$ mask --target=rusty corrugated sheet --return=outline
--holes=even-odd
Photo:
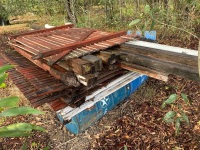
[[[17,65],[17,69],[10,70],[10,76],[13,81],[31,103],[35,107],[43,105],[44,103],[48,103],[54,110],[58,110],[69,105],[76,107],[81,105],[85,100],[85,96],[107,84],[111,81],[125,72],[126,71],[118,68],[110,71],[105,69],[99,72],[96,85],[91,87],[88,87],[81,85],[74,87],[76,83],[76,76],[70,85],[62,81],[66,74],[70,74],[69,71],[62,67],[59,62],[60,60],[65,61],[76,58],[106,49],[113,46],[118,45],[127,41],[134,37],[133,35],[127,36],[125,31],[113,33],[90,29],[73,28],[72,24],[66,26],[57,27],[50,29],[46,29],[18,35],[10,37],[9,43],[17,52],[6,53],[2,55],[9,63]]]
[[[14,83],[22,92],[34,107],[37,107],[49,102],[60,99],[61,97],[65,97],[68,93],[66,90],[68,89],[69,91],[69,87],[67,86],[59,80],[56,79],[47,72],[42,69],[38,67],[28,60],[21,55],[16,52],[9,52],[11,53],[7,53],[1,54],[0,61],[0,66],[4,65],[8,63],[16,65],[16,69],[11,69],[9,72],[9,76]]]
[[[10,41],[10,45],[14,47],[20,48],[20,49],[33,55],[32,57],[35,59],[44,58],[47,62],[47,63],[51,65],[55,63],[65,56],[66,61],[68,59],[77,58],[84,55],[106,49],[113,46],[121,44],[129,40],[133,36],[128,36],[125,31],[114,33],[105,32],[91,29],[69,28],[67,25],[66,28],[57,28],[41,32],[38,31],[34,34],[24,34],[12,37]]]

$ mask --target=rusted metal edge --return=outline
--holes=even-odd
[[[38,80],[34,81],[35,78],[32,80],[33,84],[30,84],[37,89],[37,92],[34,92],[38,95],[36,96],[42,96],[53,93],[58,91],[62,91],[62,90],[66,89],[66,87],[62,82],[56,83],[55,81],[54,86],[50,86],[46,85],[42,88],[38,88],[39,85],[37,85],[37,81]],[[22,73],[23,78],[26,78],[27,81],[30,80],[26,73],[26,71],[21,71],[26,69],[21,68],[20,64],[18,67],[18,64],[15,59],[14,61],[13,58],[8,56],[9,55],[3,54],[5,53],[0,53],[0,54],[5,60],[11,64],[16,64],[17,66],[16,65],[16,69],[21,75]],[[45,71],[41,69],[41,71],[42,71],[46,72]],[[25,59],[27,58],[22,57]],[[52,75],[51,77],[53,78]]]
[[[61,77],[55,73],[54,73],[50,67],[51,66],[49,66],[44,63],[43,63],[39,60],[32,60],[32,55],[28,53],[17,47],[14,47],[15,50],[19,53],[25,57],[38,66],[44,70],[47,71],[53,76],[58,79],[61,79]]]
[[[38,59],[49,56],[54,55],[60,53],[64,51],[68,51],[69,52],[73,49],[79,48],[90,45],[96,43],[108,40],[109,39],[115,38],[121,36],[126,35],[126,31],[122,31],[120,32],[114,33],[101,37],[97,37],[82,41],[76,42],[71,44],[67,44],[61,48],[56,49],[47,51],[45,52],[40,53],[42,52],[40,52],[36,55],[31,58],[33,59]]]
[[[72,24],[70,24],[68,25],[59,26],[47,29],[43,29],[29,32],[17,35],[10,36],[8,39],[11,40],[17,37],[21,36],[30,35],[34,34],[47,32],[59,29],[67,28],[71,28],[75,26]]]
[[[158,72],[154,70],[144,67],[133,64],[130,64],[125,62],[121,62],[119,65],[119,67],[120,67],[127,70],[131,71],[135,71],[153,78],[164,81],[165,82],[169,81],[168,80],[168,75],[160,72]]]

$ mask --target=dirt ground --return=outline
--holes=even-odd
[[[61,124],[58,120],[54,111],[53,112],[47,104],[37,109],[43,110],[46,114],[34,116],[30,115],[7,118],[0,126],[6,125],[20,121],[27,122],[42,126],[47,130],[43,133],[35,131],[31,137],[23,138],[4,138],[0,139],[0,150],[22,149],[21,148],[23,144],[27,145],[28,149],[37,150],[46,150],[50,149],[55,150],[81,150],[100,149],[104,150],[121,149],[128,149],[132,150],[137,149],[150,149],[154,150],[158,149],[191,150],[196,150],[200,149],[200,87],[199,83],[194,82],[175,76],[170,76],[170,80],[166,83],[150,78],[126,101],[125,101],[107,114],[98,122],[83,133],[76,135],[71,134]],[[174,125],[165,123],[162,119],[165,113],[169,111],[170,107],[165,109],[161,109],[162,102],[167,99],[169,95],[180,92],[185,93],[190,100],[190,105],[183,108],[188,116],[191,124],[188,125],[182,122],[180,132],[176,137],[175,132]],[[11,95],[19,96],[21,101],[20,105],[30,106],[29,102],[12,82],[13,81],[7,80],[7,89],[0,89],[0,98],[1,98]],[[9,50],[9,47],[6,42],[6,38],[1,35],[0,51]],[[170,45],[177,43],[173,40]],[[166,44],[170,43],[168,38]],[[166,43],[163,40],[162,43]],[[181,45],[180,45],[178,46],[186,47]]]

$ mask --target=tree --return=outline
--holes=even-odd
[[[7,14],[9,14],[0,2],[0,24],[1,26],[8,25],[10,24],[8,18],[9,15]]]
[[[66,14],[66,19],[74,24],[77,24],[77,17],[76,17],[74,9],[75,9],[74,5],[74,1],[72,0],[66,0],[65,4],[66,8],[67,16]]]

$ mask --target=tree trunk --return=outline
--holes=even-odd
[[[77,19],[75,13],[72,9],[72,5],[75,4],[71,1],[73,0],[66,0],[66,5],[65,3],[66,8],[67,16],[66,14],[66,19],[73,23],[73,24],[77,24]]]
[[[10,25],[10,23],[8,19],[3,19],[5,18],[0,17],[0,26]]]

